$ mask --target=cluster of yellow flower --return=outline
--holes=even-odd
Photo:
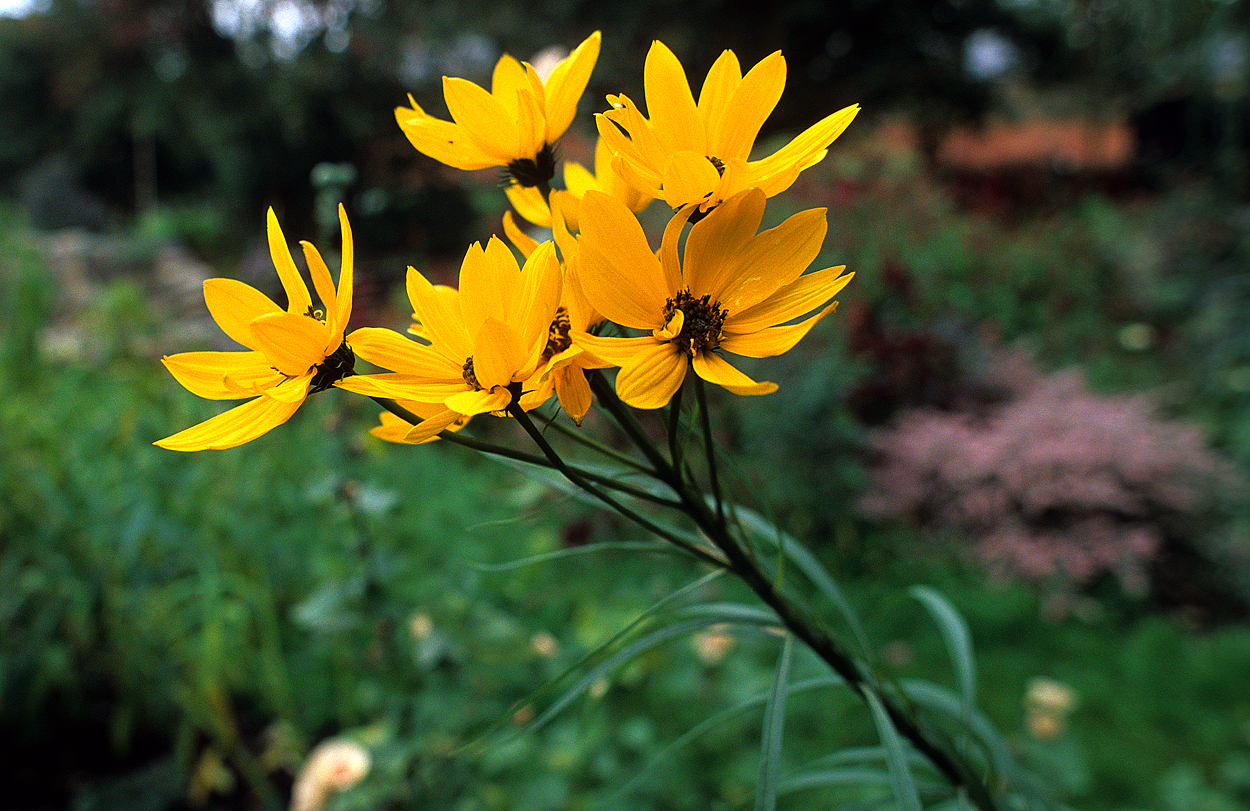
[[[508,197],[519,216],[552,232],[552,239],[538,244],[505,215],[504,229],[525,262],[497,237],[468,248],[457,289],[433,284],[410,267],[406,286],[413,310],[413,339],[387,329],[365,327],[343,336],[351,312],[352,246],[350,227],[340,206],[343,258],[337,290],[316,248],[302,244],[322,310],[315,310],[271,210],[268,229],[270,249],[289,301],[285,312],[261,293],[235,280],[215,279],[205,284],[207,307],[225,332],[249,352],[186,352],[163,359],[180,383],[199,396],[216,399],[255,399],[155,444],[178,451],[234,447],[288,420],[308,394],[331,386],[395,402],[422,420],[416,425],[387,413],[375,434],[391,441],[423,443],[479,414],[536,409],[553,395],[578,424],[593,403],[585,370],[617,366],[616,393],[627,405],[648,410],[668,405],[689,371],[737,394],[769,394],[777,385],[755,381],[729,363],[722,353],[761,358],[786,352],[836,305],[830,301],[852,277],[841,266],[804,273],[819,253],[826,230],[825,209],[803,211],[760,233],[766,198],[788,189],[802,171],[817,163],[858,112],[857,104],[828,115],[769,156],[751,160],[753,144],[785,85],[785,60],[776,52],[743,75],[735,54],[727,50],[711,67],[696,103],[681,63],[663,43],[653,43],[644,66],[647,118],[626,95],[607,97],[612,108],[596,116],[599,134],[593,173],[574,162],[564,165],[565,188],[553,190],[556,140],[568,129],[599,54],[600,36],[596,31],[544,78],[529,64],[504,56],[495,67],[490,92],[464,79],[444,78],[445,97],[453,122],[433,118],[414,102],[396,111],[398,123],[418,150],[448,165],[468,170],[502,166],[509,176]],[[656,198],[675,210],[654,252],[635,214]],[[387,372],[354,375],[356,356]]]

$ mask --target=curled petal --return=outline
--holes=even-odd
[[[695,355],[692,364],[695,372],[700,378],[725,388],[733,393],[741,395],[761,395],[771,393],[778,388],[776,384],[769,382],[756,382],[716,354],[708,352],[700,352]]]

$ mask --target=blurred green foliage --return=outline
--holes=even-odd
[[[312,400],[291,423],[240,450],[187,455],[163,452],[148,443],[218,410],[176,387],[141,348],[167,339],[168,326],[135,282],[107,284],[89,310],[68,321],[28,233],[9,226],[0,250],[4,374],[0,394],[0,567],[7,585],[0,608],[8,633],[0,667],[0,759],[41,765],[14,783],[17,808],[204,807],[281,807],[300,756],[322,738],[344,733],[369,747],[375,763],[365,783],[333,799],[330,808],[742,808],[750,805],[757,769],[759,710],[736,717],[653,764],[655,753],[715,712],[768,689],[776,643],[741,635],[722,659],[678,639],[635,660],[537,732],[524,727],[557,693],[518,704],[698,571],[674,560],[613,552],[500,570],[478,567],[558,549],[581,538],[628,538],[614,523],[453,447],[384,447],[365,436],[374,408],[331,393]],[[1239,340],[1235,321],[1213,318],[1239,242],[1207,215],[1217,204],[1180,196],[1123,208],[1094,197],[1042,222],[1006,225],[961,210],[914,174],[879,181],[842,205],[827,263],[846,261],[861,274],[823,336],[768,370],[784,389],[766,401],[735,401],[729,444],[741,444],[745,473],[832,566],[881,647],[874,653],[900,674],[954,683],[946,650],[905,587],[926,582],[948,595],[970,624],[981,677],[981,703],[1029,761],[1052,775],[1061,798],[1094,811],[1246,806],[1250,707],[1236,675],[1250,670],[1250,636],[1239,625],[1196,632],[1181,617],[1155,614],[1119,595],[1098,593],[1084,608],[1044,623],[1039,596],[1026,587],[991,583],[959,559],[895,529],[865,522],[848,509],[865,471],[854,450],[864,424],[846,407],[847,395],[875,373],[878,361],[853,349],[854,306],[871,307],[890,329],[935,329],[958,345],[958,363],[973,362],[976,328],[1035,341],[1052,364],[1081,358],[1112,387],[1171,380],[1178,391],[1209,385],[1196,359],[1210,342]],[[815,691],[791,698],[782,773],[835,748],[872,744],[875,733],[852,700]],[[1067,683],[1080,698],[1065,733],[1055,740],[1033,739],[1023,727],[1022,699],[1029,680],[1041,674]],[[1136,237],[1192,263],[1131,300]],[[1118,343],[1121,324],[1142,321],[1171,337],[1145,352]],[[87,354],[53,360],[57,329],[87,329]],[[782,798],[796,807],[854,798],[809,791]],[[906,294],[883,283],[890,261],[907,270]],[[887,226],[890,212],[920,223],[907,234]],[[1179,399],[1182,413],[1206,413],[1207,404]],[[796,678],[820,672],[799,656]],[[721,586],[707,597],[740,599]],[[1153,223],[1172,222],[1163,239]],[[1036,275],[1015,279],[1016,264]]]

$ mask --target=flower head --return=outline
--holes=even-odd
[[[505,193],[517,213],[530,222],[541,227],[553,227],[552,211],[557,209],[569,229],[578,230],[577,212],[580,201],[588,190],[597,190],[607,193],[623,201],[632,212],[639,212],[654,198],[641,192],[623,180],[613,167],[614,156],[603,137],[596,141],[593,173],[577,161],[565,161],[563,168],[565,190],[552,190],[549,204],[538,188],[514,184],[507,187]]]
[[[555,161],[551,145],[568,129],[598,56],[601,37],[596,31],[555,67],[545,81],[531,65],[504,54],[494,68],[490,92],[462,78],[443,77],[444,96],[453,121],[448,122],[430,116],[410,97],[411,108],[396,108],[397,121],[417,150],[451,167],[468,170],[506,166],[515,181],[523,186],[544,186],[553,175]]]
[[[322,742],[313,749],[296,777],[292,792],[291,811],[320,811],[328,802],[331,795],[356,785],[368,774],[371,764],[370,753],[360,744],[346,738],[334,738]]]
[[[667,226],[658,255],[651,252],[640,225],[623,204],[607,195],[589,191],[582,202],[578,281],[587,301],[606,318],[628,328],[648,332],[641,337],[617,338],[578,334],[573,339],[589,353],[611,365],[620,366],[615,387],[622,400],[637,408],[658,408],[666,404],[681,385],[689,367],[701,378],[742,395],[768,394],[777,388],[774,383],[756,382],[723,359],[721,352],[759,358],[785,353],[837,304],[826,304],[851,278],[842,265],[803,275],[820,250],[826,229],[824,208],[797,213],[778,226],[757,234],[764,210],[764,192],[754,188],[728,199],[691,228],[679,260],[678,240],[691,210],[680,212]],[[819,312],[797,323],[787,323],[820,307]]]
[[[352,234],[344,209],[339,206],[343,257],[337,290],[323,258],[309,242],[301,243],[317,295],[325,309],[315,309],[307,286],[300,276],[272,208],[268,213],[268,237],[271,256],[288,299],[285,311],[261,292],[235,279],[213,278],[204,283],[205,302],[214,319],[228,336],[247,348],[246,352],[193,351],[163,358],[164,364],[181,384],[195,394],[210,399],[254,399],[156,443],[160,447],[182,451],[228,448],[243,444],[286,422],[310,393],[326,389],[353,372],[354,356],[343,336],[352,310],[353,258]]]
[[[817,122],[770,156],[750,161],[751,150],[762,126],[779,101],[785,82],[786,64],[779,51],[767,57],[743,76],[734,52],[725,50],[709,70],[696,104],[681,63],[668,48],[656,40],[649,51],[644,68],[644,87],[649,118],[625,95],[607,97],[613,109],[596,116],[600,134],[617,157],[614,167],[630,184],[651,197],[663,199],[675,209],[694,203],[704,212],[745,189],[760,188],[768,198],[788,188],[803,170],[824,159],[828,147],[846,128],[859,110],[858,105],[849,106]]]
[[[337,385],[353,392],[434,406],[418,413],[424,419],[401,439],[406,442],[421,442],[454,425],[481,413],[502,413],[515,404],[528,411],[549,398],[551,389],[542,385],[544,372],[552,359],[544,355],[561,294],[561,274],[552,243],[543,243],[530,255],[522,269],[504,242],[492,237],[485,248],[476,243],[469,248],[461,267],[459,290],[434,284],[410,267],[406,285],[423,344],[386,329],[366,328],[353,332],[353,347],[360,357],[391,372],[350,377]],[[382,438],[397,439],[393,424]]]

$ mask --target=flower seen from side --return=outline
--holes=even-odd
[[[470,170],[504,166],[514,182],[521,186],[545,187],[554,173],[555,156],[551,145],[569,128],[598,56],[601,37],[597,31],[557,64],[545,81],[531,65],[504,54],[494,68],[490,91],[462,78],[443,77],[444,96],[453,121],[445,121],[429,115],[410,97],[411,107],[395,109],[398,124],[418,151],[454,168]]]
[[[616,380],[617,394],[629,405],[650,410],[666,405],[681,385],[689,368],[701,378],[741,395],[767,394],[777,389],[774,383],[754,381],[723,358],[725,352],[758,359],[788,352],[816,323],[836,307],[830,300],[851,280],[843,265],[803,274],[818,254],[826,232],[825,209],[812,209],[795,214],[774,228],[758,233],[765,205],[764,191],[752,189],[731,197],[690,228],[680,259],[678,240],[693,207],[678,213],[667,226],[658,255],[651,251],[640,224],[623,204],[605,194],[589,191],[582,202],[578,282],[588,303],[610,321],[647,334],[623,338],[576,334],[573,340],[590,354],[619,369]]]
[[[410,409],[424,419],[400,437],[398,424],[386,418],[377,433],[382,438],[412,443],[428,441],[444,429],[461,426],[471,417],[485,413],[503,414],[513,404],[530,411],[549,398],[551,391],[542,381],[551,359],[545,356],[551,325],[558,311],[562,281],[553,243],[547,242],[533,251],[521,269],[507,245],[493,237],[484,248],[476,243],[469,248],[462,264],[458,289],[434,285],[410,267],[406,286],[417,323],[413,330],[422,341],[414,341],[386,328],[363,328],[353,333],[353,347],[360,358],[390,372],[354,376],[338,383],[340,388],[369,396],[389,398],[422,406]]]
[[[648,196],[665,200],[674,209],[696,203],[702,213],[743,190],[759,187],[769,198],[789,188],[799,174],[824,158],[828,147],[846,128],[860,110],[853,104],[818,121],[772,155],[754,160],[749,158],[760,129],[781,98],[786,76],[786,63],[779,51],[763,59],[744,76],[734,52],[725,50],[710,69],[696,102],[680,62],[670,49],[657,40],[649,51],[644,68],[644,90],[649,117],[644,116],[633,101],[623,94],[607,97],[613,108],[596,116],[600,136],[616,156],[614,168],[626,181]]]
[[[613,168],[613,155],[604,139],[598,138],[594,155],[593,172],[578,162],[566,161],[563,166],[564,190],[552,190],[550,204],[538,188],[514,184],[507,187],[505,193],[517,213],[529,222],[542,227],[553,227],[552,208],[557,209],[570,229],[578,230],[577,212],[581,200],[587,191],[594,190],[601,191],[622,200],[631,211],[638,212],[647,206],[653,198],[630,185]]]
[[[253,399],[206,421],[154,443],[163,448],[181,451],[228,448],[243,444],[288,421],[310,393],[325,390],[353,372],[354,355],[343,335],[352,311],[353,259],[352,235],[345,211],[339,206],[343,256],[337,290],[324,260],[312,244],[301,242],[316,293],[325,309],[315,309],[308,289],[293,260],[273,209],[268,211],[267,230],[270,253],[289,302],[284,310],[261,292],[235,279],[213,278],[204,283],[205,300],[211,314],[226,335],[247,348],[244,352],[214,351],[187,352],[165,357],[163,363],[180,383],[194,394],[209,399]]]

